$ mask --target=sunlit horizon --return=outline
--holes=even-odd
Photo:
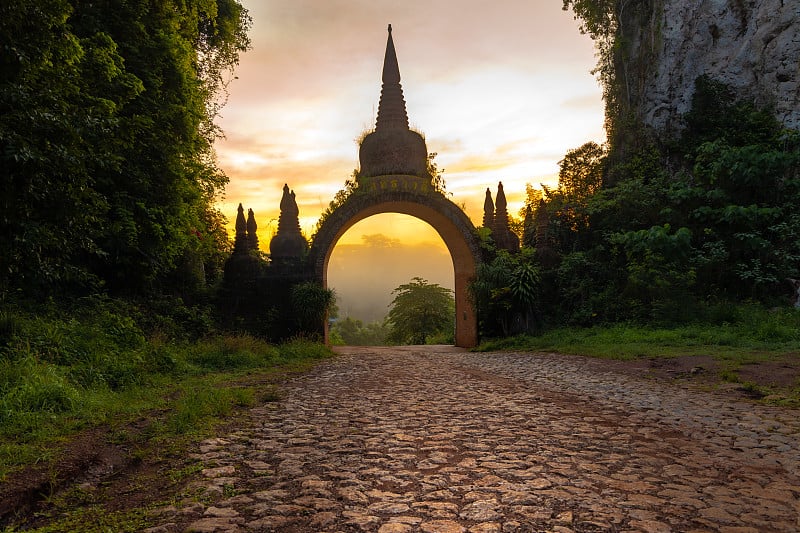
[[[380,92],[387,23],[391,22],[410,124],[425,135],[429,152],[437,152],[436,163],[443,169],[449,197],[464,209],[476,225],[480,223],[485,188],[495,189],[502,180],[512,215],[522,207],[526,184],[555,186],[559,161],[567,151],[589,141],[604,142],[601,90],[590,72],[595,62],[593,43],[587,36],[581,35],[571,13],[563,12],[560,0],[533,3],[522,0],[504,3],[502,9],[477,1],[396,4],[385,0],[337,0],[321,4],[312,0],[272,1],[242,0],[253,18],[252,49],[242,55],[219,124],[226,136],[216,144],[219,165],[230,178],[225,197],[216,204],[233,226],[238,203],[255,211],[262,250],[267,251],[276,228],[283,183],[295,191],[300,211],[301,230],[310,238],[321,213],[358,165],[358,138],[373,127]],[[422,231],[419,222],[404,215],[387,215],[366,220],[357,231],[346,232],[340,243],[359,244],[362,234],[384,233],[408,242],[441,242],[433,229]]]

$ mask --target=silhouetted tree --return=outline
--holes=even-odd
[[[0,258],[0,291],[18,289],[28,294],[66,288],[80,293],[101,289],[133,295],[167,287],[183,269],[194,272],[219,272],[220,250],[227,246],[227,237],[212,204],[228,179],[214,162],[213,142],[218,133],[213,123],[224,92],[226,73],[236,65],[239,53],[248,47],[249,16],[236,0],[165,0],[161,2],[130,0],[88,2],[19,0],[0,4],[0,40],[8,45],[0,57]]]

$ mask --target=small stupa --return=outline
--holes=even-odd
[[[273,261],[284,262],[301,258],[308,249],[308,242],[302,234],[299,223],[299,209],[297,205],[294,191],[290,191],[288,184],[284,184],[283,194],[280,204],[280,212],[277,231],[270,243],[270,256]]]
[[[512,251],[518,251],[520,247],[519,237],[509,228],[509,218],[507,210],[507,202],[502,183],[500,181],[495,199],[494,225],[493,232],[493,237],[497,248]]]
[[[484,208],[483,223],[483,227],[493,229],[494,227],[495,214],[494,213],[494,204],[492,198],[490,189],[487,187],[485,195]]]
[[[392,36],[391,23],[388,27],[388,36],[382,75],[382,88],[379,103],[375,129],[364,137],[361,143],[359,153],[360,167],[358,182],[365,181],[372,177],[392,175],[415,176],[430,183],[432,177],[428,171],[428,154],[426,144],[422,135],[410,129],[402,88],[397,58]]]

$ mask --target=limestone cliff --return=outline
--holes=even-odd
[[[705,74],[734,88],[740,96],[755,100],[759,104],[773,106],[777,117],[788,127],[800,129],[800,0],[654,0],[642,1],[617,2],[620,36],[627,51],[617,66],[617,79],[620,84],[621,96],[643,123],[660,131],[669,130],[678,125],[678,117],[689,110],[696,77]]]

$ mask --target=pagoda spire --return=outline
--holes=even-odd
[[[483,227],[493,229],[495,220],[494,204],[492,198],[490,189],[487,187],[485,195],[484,208],[483,223]]]
[[[304,254],[308,247],[308,243],[302,234],[299,222],[299,211],[294,191],[290,191],[288,184],[284,184],[283,193],[280,203],[280,212],[277,231],[270,243],[271,258],[273,261],[284,262],[298,259]]]
[[[376,122],[376,130],[389,129],[409,129],[408,118],[400,80],[399,66],[392,37],[392,27],[389,23],[387,42],[382,77],[382,87]]]
[[[519,250],[519,238],[510,230],[509,223],[509,218],[507,210],[507,202],[502,183],[503,182],[499,182],[497,192],[495,198],[495,216],[493,232],[493,237],[497,248],[511,251],[515,251]]]
[[[248,209],[248,215],[246,223],[246,228],[248,244],[251,250],[258,250],[259,246],[257,234],[257,223],[255,219],[254,213],[252,209]]]
[[[235,230],[234,253],[241,254],[245,254],[250,250],[247,234],[247,225],[242,204],[240,203],[237,210],[237,216],[235,226]]]
[[[431,188],[432,177],[428,169],[428,153],[424,138],[421,134],[410,129],[400,79],[399,69],[392,36],[392,28],[389,24],[382,78],[382,86],[375,128],[362,139],[359,149],[360,168],[357,179],[359,185],[365,185],[374,177],[400,175],[418,179],[415,186],[425,189]]]

